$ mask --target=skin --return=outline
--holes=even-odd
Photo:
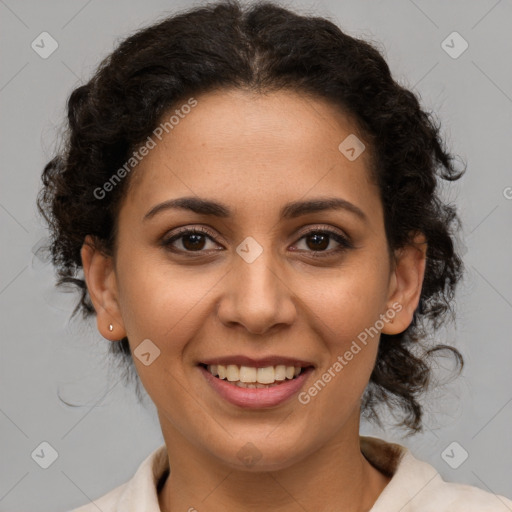
[[[87,236],[81,252],[87,286],[94,304],[100,334],[113,342],[127,336],[133,352],[144,339],[150,339],[162,352],[148,367],[134,356],[135,366],[144,386],[156,406],[172,469],[159,498],[161,510],[239,511],[369,510],[390,479],[367,462],[359,447],[360,400],[374,366],[378,347],[377,335],[305,406],[295,396],[276,407],[249,411],[226,402],[208,384],[196,364],[207,358],[241,354],[256,358],[274,354],[309,360],[315,367],[303,389],[307,389],[343,354],[362,331],[371,326],[397,302],[402,306],[392,323],[386,322],[381,332],[394,335],[406,329],[418,304],[425,268],[426,243],[421,233],[392,259],[388,255],[382,206],[376,185],[369,179],[369,150],[351,162],[337,149],[341,141],[357,130],[348,117],[328,103],[287,91],[259,94],[238,90],[225,90],[196,97],[199,104],[142,159],[132,177],[120,211],[117,250],[112,258],[101,253]],[[144,222],[144,214],[158,203],[185,195],[218,200],[234,211],[232,217],[222,219],[185,210],[164,210]],[[344,209],[317,212],[282,221],[277,213],[286,202],[335,196],[349,201],[366,213],[366,222]],[[332,230],[348,237],[355,247],[336,252],[340,244],[329,237],[315,255],[315,240],[303,233],[307,227]],[[215,238],[177,239],[172,246],[182,254],[160,244],[181,226],[210,229]],[[256,260],[248,264],[235,250],[247,236],[253,237],[264,250]],[[244,465],[236,453],[250,441],[262,457],[253,466]]]

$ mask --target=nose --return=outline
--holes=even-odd
[[[276,260],[270,249],[266,249],[251,263],[236,254],[232,269],[225,278],[223,291],[217,311],[220,320],[228,327],[241,326],[250,333],[262,335],[279,328],[283,328],[292,324],[297,314],[296,299],[285,267]]]

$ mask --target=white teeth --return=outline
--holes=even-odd
[[[286,379],[286,366],[284,365],[277,365],[275,368],[275,380],[278,381],[282,381]]]
[[[240,380],[239,377],[239,370],[237,366],[235,365],[228,365],[226,368],[226,374],[227,380],[231,382]]]
[[[240,387],[246,387],[251,388],[258,387],[270,387],[266,385],[274,385],[279,381],[290,380],[297,376],[301,373],[302,368],[298,367],[282,365],[272,366],[261,368],[233,365],[219,365],[208,365],[207,368],[213,375],[217,376],[221,379],[226,379],[231,382],[233,382]]]
[[[217,372],[220,379],[225,379],[226,377],[226,367],[222,365],[216,365],[217,369]],[[213,374],[211,365],[210,366],[208,367]],[[215,376],[215,373],[214,374]]]
[[[275,383],[268,385],[257,383],[253,384],[253,383],[248,384],[240,381],[236,381],[238,382],[235,382],[235,385],[239,387],[255,389],[256,388],[262,388],[273,387],[278,385],[279,384]]]
[[[275,372],[274,367],[270,366],[271,367],[258,368],[257,371],[257,375],[256,379],[258,383],[265,384],[270,384],[274,382],[275,382]]]
[[[252,383],[257,382],[257,368],[251,367],[241,366],[239,372],[239,380],[244,383]]]

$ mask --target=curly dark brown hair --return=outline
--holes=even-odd
[[[409,327],[399,335],[381,335],[376,363],[362,401],[362,415],[382,426],[377,407],[383,404],[401,410],[402,416],[397,425],[408,428],[409,434],[422,431],[423,408],[418,399],[432,381],[431,355],[443,350],[455,358],[460,373],[464,363],[460,352],[452,346],[426,341],[430,334],[455,315],[452,306],[456,286],[463,274],[463,264],[455,249],[454,234],[461,225],[455,207],[440,200],[439,180],[455,181],[466,171],[455,171],[453,154],[448,153],[440,136],[440,127],[431,114],[423,110],[416,95],[396,82],[375,44],[347,35],[328,19],[295,13],[271,2],[260,2],[244,7],[235,0],[227,0],[180,12],[139,30],[124,40],[100,64],[89,82],[74,89],[68,100],[68,122],[62,147],[44,169],[37,204],[49,227],[51,257],[57,273],[57,286],[69,283],[78,287],[82,295],[71,316],[81,310],[84,318],[95,313],[83,277],[80,251],[86,235],[91,235],[104,253],[114,255],[119,204],[133,178],[133,173],[112,189],[107,198],[99,199],[95,195],[158,125],[163,115],[187,97],[220,89],[237,88],[261,92],[284,89],[327,100],[354,119],[372,158],[371,175],[379,187],[384,211],[386,235],[390,252],[411,242],[411,233],[423,232],[428,244],[426,267],[420,302]],[[126,378],[135,375],[128,339],[110,344],[110,355],[123,359]],[[135,377],[139,397],[141,380]]]

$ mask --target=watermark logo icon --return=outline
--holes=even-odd
[[[469,45],[467,41],[462,37],[460,33],[454,31],[445,38],[441,43],[441,47],[451,58],[456,59],[460,57],[467,49]]]
[[[339,144],[338,148],[341,153],[350,161],[354,161],[362,154],[365,149],[364,143],[354,134],[350,134]]]
[[[236,251],[247,263],[251,263],[255,261],[259,257],[263,251],[262,246],[251,236],[247,237],[240,243],[236,249]]]
[[[257,463],[262,457],[261,453],[253,443],[248,442],[238,451],[237,455],[238,459],[242,461],[246,466],[250,467]]]
[[[43,469],[47,469],[55,462],[58,457],[58,453],[49,442],[43,441],[35,448],[31,454],[32,459]]]
[[[31,251],[33,255],[32,260],[32,267],[37,268],[42,267],[47,264],[51,261],[51,255],[49,245],[49,240],[47,236],[43,236],[32,246]]]
[[[453,469],[459,468],[467,459],[469,455],[468,453],[458,442],[454,441],[449,445],[445,448],[441,454],[441,458]]]
[[[146,366],[148,366],[154,362],[160,355],[161,351],[150,339],[145,339],[138,345],[134,351],[134,355]]]
[[[59,45],[55,39],[54,39],[48,32],[44,31],[34,39],[31,44],[32,49],[43,59],[49,58],[57,49]]]

